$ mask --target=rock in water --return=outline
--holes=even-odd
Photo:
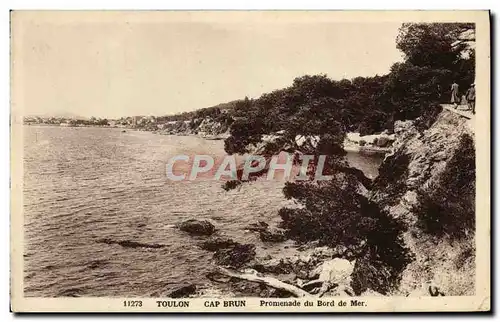
[[[183,222],[178,226],[180,230],[187,232],[193,235],[210,235],[214,233],[215,232],[215,228],[213,224],[206,220],[202,220],[190,219],[188,220]]]
[[[181,298],[188,297],[196,292],[196,285],[192,284],[186,286],[184,286],[168,294],[167,297],[172,298]]]
[[[239,268],[249,261],[253,260],[256,254],[255,249],[255,245],[251,244],[237,244],[229,248],[217,250],[214,256],[215,262],[219,265],[226,266],[230,266],[235,268]]]
[[[226,249],[236,245],[237,243],[232,240],[233,239],[222,237],[214,237],[216,238],[211,238],[208,240],[200,244],[200,247],[205,250],[212,251],[216,251],[220,249]]]
[[[256,231],[258,232],[263,231],[267,229],[269,225],[266,223],[262,221],[257,222],[259,223],[253,223],[249,225],[244,228],[246,230],[252,231]]]
[[[97,241],[99,243],[104,243],[110,245],[115,244],[128,248],[161,248],[165,247],[165,245],[159,244],[150,244],[132,241],[128,240],[116,241],[109,238],[104,238]]]
[[[286,240],[287,238],[285,234],[285,230],[279,229],[275,229],[271,230],[263,230],[259,232],[260,238],[262,241],[267,242],[281,242]]]

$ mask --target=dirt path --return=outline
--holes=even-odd
[[[475,133],[474,127],[475,121],[475,114],[472,114],[472,111],[468,109],[468,107],[463,105],[459,105],[456,110],[452,104],[441,104],[442,107],[447,110],[468,119],[467,124],[467,125],[472,132]]]
[[[456,114],[460,115],[469,119],[472,119],[476,116],[471,112],[473,111],[469,110],[467,106],[459,105],[456,110],[452,104],[441,104],[441,106],[445,109],[450,111]]]

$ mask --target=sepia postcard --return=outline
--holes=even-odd
[[[11,311],[16,312],[475,312],[491,311],[490,230],[490,12],[482,11],[13,11],[11,18]]]

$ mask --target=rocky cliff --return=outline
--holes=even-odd
[[[219,121],[209,118],[205,118],[195,130],[196,133],[202,137],[223,139],[229,136],[229,129],[228,125]]]
[[[228,251],[220,251],[215,260],[235,257],[239,261],[242,253],[249,263],[238,263],[247,268],[255,269],[270,278],[277,278],[314,294],[337,295],[338,288],[324,290],[306,289],[309,284],[336,285],[339,277],[346,274],[331,273],[333,268],[337,268],[340,259],[349,264],[347,272],[350,278],[342,278],[346,293],[359,295],[436,296],[473,295],[475,288],[475,164],[474,134],[469,120],[450,111],[438,109],[431,109],[425,116],[414,121],[395,122],[394,133],[390,138],[393,142],[379,170],[379,176],[374,180],[372,190],[366,193],[373,205],[372,209],[388,214],[376,236],[377,241],[374,252],[365,253],[340,245],[334,248],[326,248],[327,254],[318,254],[320,247],[314,242],[302,245],[293,250],[299,255],[290,256],[290,249],[284,246],[284,257],[279,259],[255,251],[235,248],[238,243],[225,239],[214,242],[215,248],[229,247]],[[171,134],[194,134],[212,137],[227,133],[227,125],[211,119],[200,119],[199,122],[179,124]],[[262,241],[282,242],[286,236],[267,233],[267,228],[259,231]],[[325,280],[317,280],[316,270],[326,271],[334,283],[324,284]],[[252,287],[249,292],[254,295],[259,291]],[[247,276],[252,280],[255,276],[242,274],[240,278]]]
[[[475,165],[474,134],[469,120],[444,109],[435,115],[429,125],[423,126],[421,120],[413,121],[395,122],[395,142],[380,169],[380,174],[375,183],[376,188],[371,195],[371,199],[384,208],[393,217],[403,222],[405,228],[403,238],[406,245],[413,254],[413,259],[403,272],[398,289],[394,291],[395,295],[413,296],[444,295],[474,295],[475,279],[474,208],[475,192]]]
[[[233,121],[228,118],[222,120],[209,117],[199,118],[188,121],[180,121],[168,123],[160,130],[154,131],[160,134],[175,135],[197,135],[209,139],[226,139],[229,135],[229,124]],[[226,121],[231,120],[231,122]]]

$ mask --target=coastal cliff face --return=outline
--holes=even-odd
[[[387,137],[383,148],[389,150],[379,170],[379,176],[374,180],[372,190],[366,192],[368,200],[394,220],[394,227],[393,233],[402,236],[402,245],[399,238],[391,237],[390,220],[385,220],[378,237],[376,256],[357,255],[357,248],[342,250],[341,246],[331,249],[330,259],[338,257],[348,261],[353,268],[350,281],[354,294],[365,295],[373,293],[387,295],[416,296],[443,295],[450,296],[475,294],[475,161],[474,136],[470,120],[447,110],[429,109],[429,113],[413,121],[397,121],[394,126],[394,134],[374,136],[379,142],[380,137]],[[327,259],[315,255],[318,248],[312,243],[306,248],[313,255],[300,260],[287,257],[285,262],[275,263],[255,254],[257,262],[251,261],[245,267],[271,274],[284,271],[299,274],[286,281],[300,287],[301,283],[297,277],[303,275],[302,271],[293,271],[299,261],[304,265],[303,272],[327,265]],[[228,133],[228,124],[209,118],[180,123],[167,134],[190,135],[199,135],[209,138],[217,138]],[[272,238],[273,242],[287,240],[287,231],[277,234],[259,226],[262,241]],[[381,263],[381,254],[394,260]],[[306,274],[305,280],[313,278]],[[240,250],[233,250],[238,255]]]
[[[419,121],[399,121],[395,123],[395,140],[380,169],[380,175],[375,181],[375,188],[371,193],[370,199],[378,204],[394,218],[402,222],[404,226],[403,239],[406,246],[413,254],[413,259],[406,267],[402,274],[399,286],[393,293],[406,296],[427,296],[431,293],[450,296],[455,295],[474,295],[475,275],[474,209],[475,205],[475,165],[474,134],[471,129],[470,120],[445,110],[436,114],[435,121],[428,128],[422,127]]]
[[[315,230],[306,228],[291,212],[280,214],[282,221],[276,226],[259,221],[244,229],[256,232],[264,243],[282,243],[283,248],[278,257],[250,244],[242,244],[225,236],[222,232],[214,233],[214,227],[209,223],[197,223],[200,227],[209,226],[208,235],[215,234],[202,248],[214,252],[214,260],[217,265],[234,267],[244,272],[255,270],[268,278],[275,278],[314,294],[329,296],[352,294],[363,296],[375,295],[418,296],[454,296],[475,294],[475,161],[474,138],[470,120],[447,110],[430,108],[426,115],[413,121],[396,121],[393,132],[383,145],[388,151],[379,170],[379,176],[374,180],[370,190],[365,191],[365,213],[377,213],[377,217],[379,223],[366,240],[359,244],[340,242],[331,242],[338,234],[332,230],[310,237],[302,234]],[[211,138],[228,133],[226,124],[210,118],[199,119],[195,122],[183,122],[170,134],[199,135]],[[263,290],[254,283],[243,279],[237,284],[232,284],[227,288],[236,294],[250,296],[290,296],[289,292],[284,295],[271,287]],[[220,279],[211,275],[210,280],[216,284],[207,286],[207,293],[216,287]],[[327,204],[334,203],[338,198],[338,194],[333,193]],[[292,248],[288,239],[301,241]],[[343,263],[346,269],[338,272],[339,263]],[[327,222],[329,218],[320,217],[320,223]],[[387,134],[372,137],[378,141]],[[312,285],[324,285],[321,287],[307,288]],[[328,288],[337,284],[343,287]]]
[[[206,117],[204,118],[194,119],[191,121],[180,121],[166,124],[164,128],[155,132],[160,134],[177,135],[198,135],[202,137],[216,139],[223,139],[229,136],[229,126],[231,122],[229,117],[221,121],[210,117]]]
[[[207,119],[203,119],[203,120],[200,124],[195,130],[198,135],[205,136],[219,136],[224,137],[229,135],[229,127],[225,123],[209,118],[205,118]]]

